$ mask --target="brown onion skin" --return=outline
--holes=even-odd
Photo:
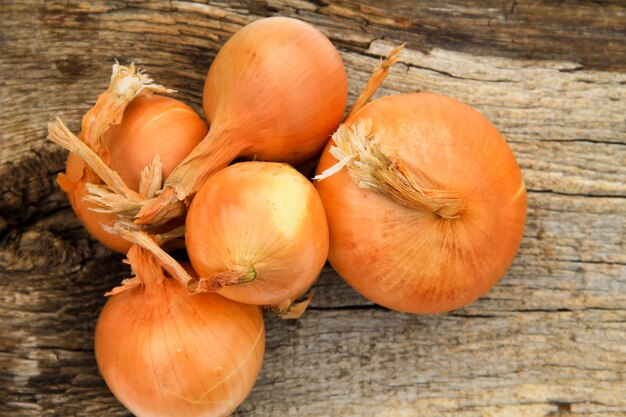
[[[445,312],[459,308],[475,300],[486,292],[503,276],[513,260],[522,238],[525,224],[527,200],[521,171],[508,145],[493,125],[482,115],[463,103],[442,95],[420,93],[385,97],[370,103],[347,120],[347,125],[361,118],[373,120],[373,131],[378,133],[380,146],[402,159],[413,172],[420,170],[444,189],[458,192],[465,204],[459,218],[446,220],[433,213],[400,205],[379,193],[360,188],[351,180],[345,169],[326,179],[315,183],[324,204],[329,224],[330,236],[329,261],[338,273],[355,289],[373,302],[398,311],[422,314]],[[323,154],[316,172],[320,173],[337,162],[329,152],[331,139]]]
[[[153,284],[148,287],[139,286],[111,296],[102,311],[96,327],[95,350],[99,370],[116,398],[137,417],[220,417],[229,415],[245,398],[252,388],[261,367],[265,346],[265,333],[261,311],[258,307],[233,302],[215,294],[188,295],[177,281],[167,279],[161,284]]]
[[[343,117],[347,99],[347,79],[341,58],[329,39],[312,26],[299,20],[285,17],[272,17],[258,20],[242,28],[226,42],[211,65],[204,87],[203,106],[206,117],[216,132],[225,131],[232,135],[234,140],[243,141],[248,144],[239,157],[296,164],[305,161],[319,152]]]
[[[153,160],[155,154],[158,153],[163,164],[163,173],[164,179],[183,160],[208,132],[208,126],[192,109],[180,101],[164,96],[153,95],[136,98],[125,110],[121,124],[109,128],[105,134],[105,142],[108,148],[108,154],[103,158],[112,169],[116,171],[130,188],[137,191],[139,187],[141,170]],[[75,213],[89,233],[99,241],[114,251],[126,253],[132,244],[117,235],[109,233],[101,226],[112,226],[119,218],[113,214],[100,213],[92,211],[96,206],[83,200],[86,194],[85,181],[81,179],[84,164],[78,156],[70,153],[66,165],[66,175],[74,184],[74,189],[67,193],[70,203]]]
[[[67,193],[70,204],[74,212],[90,235],[109,248],[120,253],[125,253],[130,249],[131,243],[121,237],[110,233],[103,228],[103,226],[112,227],[115,221],[120,220],[116,215],[104,213],[96,212],[91,209],[99,208],[94,204],[83,200],[87,193],[84,181],[79,181],[74,184],[74,189]],[[69,177],[69,172],[73,171],[75,167],[82,167],[82,160],[77,156],[70,152],[66,166],[66,172]]]
[[[167,178],[172,170],[179,164],[208,133],[208,126],[193,109],[178,100],[168,97],[156,95],[148,97],[143,96],[136,99],[125,110],[122,123],[109,129],[106,135],[110,158],[109,166],[117,172],[131,189],[138,190],[141,170],[153,161],[154,156],[157,152],[163,164],[163,177]]]

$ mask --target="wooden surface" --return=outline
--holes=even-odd
[[[53,180],[64,165],[65,152],[46,142],[46,122],[59,115],[76,131],[82,116],[105,86],[113,59],[136,62],[162,83],[180,91],[176,96],[200,109],[203,78],[219,46],[239,27],[260,17],[274,15],[294,16],[318,26],[337,45],[347,66],[352,101],[380,57],[402,41],[408,48],[378,95],[425,90],[451,95],[481,110],[504,134],[520,162],[529,192],[528,224],[518,257],[504,279],[481,300],[461,310],[439,316],[412,316],[385,310],[360,297],[327,268],[320,279],[311,308],[300,321],[269,320],[266,360],[257,385],[235,415],[242,416],[460,416],[626,416],[626,3],[620,2],[435,1],[272,0],[202,3],[172,1],[144,3],[128,1],[78,2],[2,1],[0,11],[0,416],[127,416],[125,409],[113,398],[98,374],[92,349],[95,320],[104,301],[103,294],[129,273],[119,257],[88,238]]]

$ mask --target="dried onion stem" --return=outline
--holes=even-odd
[[[211,274],[208,278],[200,278],[198,289],[201,292],[214,292],[225,286],[230,286],[246,284],[255,280],[257,276],[257,272],[253,265],[247,267],[236,265],[230,270]]]
[[[456,192],[421,186],[415,175],[407,168],[401,159],[389,157],[381,150],[376,141],[376,135],[372,133],[372,122],[368,119],[360,119],[348,126],[342,124],[333,136],[334,145],[330,147],[330,153],[339,161],[313,179],[322,180],[331,176],[346,167],[351,178],[359,187],[378,192],[390,198],[394,201],[406,207],[431,211],[445,219],[453,219],[458,217],[463,207],[463,201]],[[425,172],[420,172],[421,178],[428,178]]]
[[[82,133],[85,143],[99,155],[104,146],[103,137],[107,129],[112,125],[119,124],[125,109],[135,98],[156,93],[171,93],[176,92],[156,83],[144,72],[138,71],[132,62],[129,67],[120,65],[116,62],[112,68],[111,80],[107,90],[99,96],[97,102],[84,116],[82,122]]]
[[[53,142],[63,147],[79,156],[95,173],[95,174],[117,194],[131,201],[140,201],[141,199],[138,193],[128,188],[122,179],[117,173],[107,166],[101,158],[95,151],[73,134],[61,120],[60,118],[56,118],[55,122],[48,124],[48,138]]]
[[[178,280],[189,293],[197,293],[198,280],[189,275],[179,263],[160,247],[153,237],[145,232],[133,230],[126,230],[120,222],[115,225],[115,231],[121,235],[125,239],[149,251],[163,266],[168,273],[174,278]]]
[[[368,102],[385,80],[393,64],[397,62],[403,49],[404,49],[405,43],[392,50],[373,72],[368,82],[352,106],[348,115],[346,118],[348,118],[358,111]]]

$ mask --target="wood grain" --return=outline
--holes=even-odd
[[[626,4],[620,1],[604,2],[361,1],[270,0],[197,3],[176,1],[38,2],[3,2],[0,6],[0,230],[0,416],[128,416],[99,377],[93,354],[93,329],[105,292],[129,273],[119,257],[88,237],[55,184],[55,174],[64,168],[65,153],[45,140],[47,122],[59,115],[76,131],[82,115],[106,85],[112,59],[137,63],[162,83],[179,91],[176,96],[200,110],[203,77],[220,45],[242,25],[264,16],[285,15],[311,22],[331,38],[340,51],[350,78],[350,99],[354,100],[379,58],[400,42],[407,42],[406,50],[378,95],[427,90],[451,95],[479,109],[503,132],[520,162],[529,192],[528,223],[518,257],[504,279],[482,299],[459,311],[437,316],[414,316],[392,312],[371,304],[343,283],[330,267],[324,268],[310,309],[300,321],[268,320],[267,355],[259,381],[236,416],[482,416],[626,416],[626,67]]]

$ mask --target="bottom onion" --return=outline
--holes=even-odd
[[[263,319],[259,307],[237,303],[215,294],[188,295],[183,287],[175,280],[166,278],[154,257],[143,249],[133,245],[128,256],[137,277],[134,283],[113,294],[104,307],[96,327],[95,350],[99,368],[108,386],[119,401],[138,417],[207,416],[228,416],[245,398],[251,389],[260,370],[264,353],[265,339]]]

